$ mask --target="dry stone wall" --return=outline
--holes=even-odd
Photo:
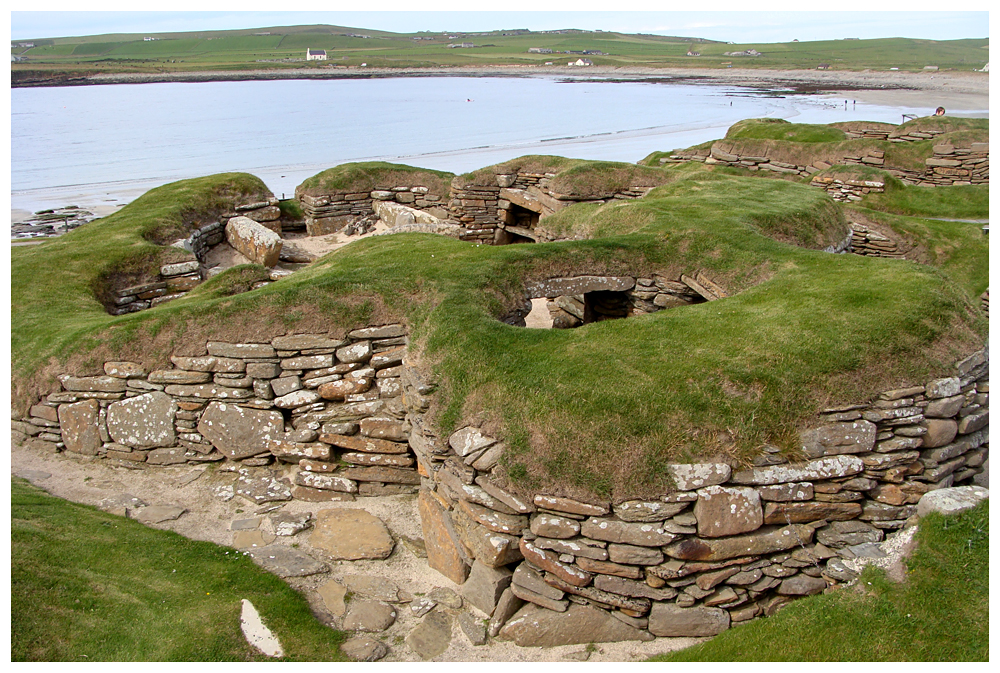
[[[555,173],[526,173],[496,174],[496,185],[465,184],[459,176],[452,181],[448,206],[453,217],[466,228],[461,240],[490,244],[502,244],[511,242],[512,236],[538,242],[557,240],[536,227],[538,220],[574,203],[583,202],[602,202],[640,198],[649,192],[649,188],[637,187],[625,190],[584,196],[560,193],[550,186]]]
[[[207,342],[204,355],[171,357],[173,368],[148,372],[133,362],[106,362],[103,376],[60,376],[61,391],[42,397],[24,419],[12,421],[14,439],[42,449],[97,457],[122,468],[147,469],[180,463],[229,462],[241,475],[230,493],[257,504],[294,499],[324,501],[415,492],[429,565],[459,585],[464,598],[489,616],[488,634],[529,646],[714,635],[735,624],[772,613],[797,597],[819,593],[856,577],[844,561],[869,555],[886,534],[906,526],[924,493],[970,482],[988,458],[988,350],[979,351],[956,364],[953,375],[908,388],[886,391],[866,403],[822,410],[813,426],[801,433],[800,460],[792,463],[769,446],[746,469],[720,463],[670,464],[674,489],[655,498],[614,501],[579,500],[557,493],[520,493],[506,486],[497,469],[505,442],[471,426],[443,435],[427,417],[437,385],[432,376],[405,360],[407,338],[404,326],[395,324],[352,330],[342,339],[326,334],[290,334],[262,343]],[[601,279],[554,279],[532,288],[543,296],[555,289],[568,292]]]
[[[106,362],[103,376],[60,376],[62,391],[48,395],[30,408],[29,416],[14,423],[14,430],[40,449],[100,457],[117,466],[141,469],[161,465],[226,461],[244,468],[271,467],[268,471],[242,481],[238,493],[258,502],[299,498],[313,501],[412,491],[420,483],[407,442],[408,432],[402,400],[401,365],[407,340],[405,328],[399,324],[353,330],[344,340],[324,334],[286,335],[264,343],[207,342],[203,356],[172,356],[172,368],[148,372],[133,362]]]
[[[720,463],[670,465],[676,489],[653,499],[616,502],[583,501],[548,493],[522,495],[505,488],[493,475],[504,443],[474,427],[464,427],[444,438],[430,428],[417,408],[408,408],[411,442],[424,476],[418,498],[429,564],[460,585],[466,598],[490,616],[489,632],[524,646],[557,645],[615,640],[649,640],[655,637],[710,636],[754,617],[771,614],[795,598],[822,592],[857,576],[843,561],[870,555],[885,535],[906,525],[923,493],[970,482],[988,456],[988,354],[984,349],[957,364],[953,376],[904,389],[886,391],[869,403],[823,410],[814,426],[801,434],[802,461],[791,463],[768,447],[747,470]]]
[[[429,187],[418,185],[414,186],[392,186],[365,192],[353,192],[339,191],[321,195],[300,194],[299,199],[305,218],[306,231],[309,236],[318,236],[340,231],[354,222],[375,214],[373,204],[377,202],[396,202],[418,210],[424,210],[438,218],[447,218],[447,212],[443,207],[444,195],[430,193]]]
[[[934,185],[989,184],[989,143],[972,143],[966,148],[960,148],[946,142],[933,146],[933,156],[924,160],[924,170],[918,171],[886,165],[883,150],[870,149],[863,155],[845,155],[835,162],[817,161],[803,165],[774,160],[764,156],[741,155],[733,152],[733,143],[719,140],[709,148],[681,151],[660,159],[660,164],[697,162],[738,167],[751,171],[768,171],[808,177],[837,165],[860,165],[881,168],[907,184]],[[884,191],[884,184],[876,180],[870,181],[842,180],[829,176],[816,176],[810,184],[825,189],[838,201],[854,201],[870,191]],[[905,135],[888,138],[894,142],[908,142],[932,138],[932,133],[912,132],[921,134],[927,138]]]

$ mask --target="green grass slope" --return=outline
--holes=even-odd
[[[603,52],[586,56],[599,66],[708,68],[733,67],[775,69],[813,69],[822,64],[841,70],[880,69],[922,70],[926,65],[965,71],[982,68],[988,61],[988,39],[938,41],[901,38],[756,44],[730,44],[692,38],[577,30],[537,32],[514,30],[469,34],[458,32],[393,33],[335,26],[293,26],[246,30],[151,34],[127,34],[37,39],[33,48],[25,49],[12,42],[12,53],[27,57],[27,62],[11,64],[15,83],[22,73],[73,71],[81,72],[229,70],[304,67],[322,68],[339,65],[401,68],[447,66],[542,65],[548,62],[564,66],[585,51]],[[326,49],[329,61],[306,64],[303,60],[306,48]],[[726,55],[755,48],[763,56],[749,57]],[[553,54],[528,53],[534,47],[552,49]],[[448,48],[453,43],[473,43],[475,48]],[[280,59],[300,59],[294,63],[279,63]],[[687,56],[689,49],[700,55]]]
[[[117,318],[107,315],[94,297],[94,282],[128,250],[151,247],[138,233],[148,227],[175,227],[185,207],[176,195],[192,193],[211,204],[218,189],[249,177],[219,176],[165,186],[110,216],[42,245],[12,250],[12,362],[14,403],[27,405],[35,394],[56,388],[57,372],[98,373],[104,359],[131,359],[152,367],[163,366],[171,353],[200,348],[206,339],[261,341],[289,331],[342,331],[361,325],[403,320],[411,326],[413,355],[438,372],[442,382],[433,413],[445,432],[474,417],[509,440],[502,464],[512,488],[536,488],[603,497],[636,496],[669,487],[663,464],[673,460],[714,456],[741,462],[768,442],[794,453],[797,428],[824,405],[856,401],[887,387],[925,380],[981,345],[988,325],[975,306],[988,254],[985,240],[963,238],[947,266],[826,254],[819,250],[847,235],[842,209],[813,187],[782,181],[723,175],[702,167],[684,167],[643,199],[622,204],[573,206],[544,221],[582,234],[583,240],[516,246],[477,246],[440,236],[412,234],[367,238],[337,251],[292,276],[252,292],[239,293],[264,271],[258,267],[237,267],[181,298],[150,310]],[[730,298],[629,319],[596,323],[572,330],[531,330],[504,325],[499,319],[523,301],[525,284],[535,279],[591,273],[675,278],[701,270],[727,288]]]
[[[839,662],[863,662],[938,661],[960,662],[989,661],[989,501],[951,518],[936,513],[921,519],[916,551],[905,561],[908,571],[902,584],[890,581],[881,569],[867,568],[856,586],[795,601],[771,617],[742,624],[700,645],[652,658],[658,662],[730,661]]]
[[[316,621],[306,600],[281,579],[265,571],[235,549],[187,539],[172,532],[149,528],[135,521],[56,498],[19,479],[11,479],[11,535],[10,636],[12,661],[270,661],[247,643],[240,629],[241,599],[250,600],[283,645],[286,661],[344,661],[338,646],[345,636]]]

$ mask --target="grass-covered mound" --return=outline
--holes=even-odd
[[[384,162],[359,162],[339,165],[312,176],[296,187],[296,198],[303,195],[318,196],[336,192],[361,193],[389,189],[396,186],[426,186],[430,193],[445,199],[449,192],[451,180],[454,176],[450,173]]]
[[[578,212],[587,239],[520,246],[478,246],[435,235],[406,234],[364,239],[331,254],[293,276],[251,292],[229,296],[208,282],[183,298],[143,312],[112,318],[88,295],[86,279],[60,270],[104,255],[98,247],[73,258],[74,242],[122,220],[107,218],[29,250],[13,250],[12,360],[16,403],[27,404],[33,395],[54,388],[56,371],[97,372],[104,359],[126,359],[162,367],[171,352],[200,348],[206,339],[261,341],[289,331],[335,331],[400,320],[410,324],[413,356],[436,370],[442,380],[432,412],[444,433],[474,419],[509,442],[501,464],[513,486],[615,498],[640,496],[669,487],[664,464],[700,456],[743,461],[769,442],[793,453],[798,428],[824,405],[855,402],[878,391],[947,373],[952,362],[981,346],[988,327],[973,303],[988,252],[984,240],[969,241],[955,267],[946,271],[912,262],[827,254],[817,250],[846,233],[846,218],[819,190],[794,183],[724,175],[696,165],[665,172],[671,181],[645,198],[614,206],[579,205],[559,214],[567,228],[577,227],[568,214]],[[702,271],[726,288],[730,298],[629,319],[599,322],[571,330],[532,330],[505,325],[498,319],[523,302],[525,284],[531,280],[588,273],[676,278]],[[148,199],[128,206],[115,216],[136,223],[154,208]],[[29,271],[50,288],[61,288],[58,296],[30,289]],[[179,183],[162,188],[158,198],[172,204],[171,190],[188,188]]]
[[[281,642],[288,661],[344,661],[338,647],[344,636],[317,621],[304,598],[281,579],[261,569],[239,551],[148,527],[134,521],[51,496],[22,480],[11,479],[11,535],[10,636],[12,661],[268,661],[246,642],[240,628],[241,599],[249,599]]]
[[[989,502],[950,518],[936,513],[921,519],[916,538],[916,551],[905,561],[908,573],[902,583],[891,582],[879,568],[867,568],[856,586],[795,601],[770,618],[750,621],[701,644],[652,659],[661,662],[714,661],[883,661],[989,661]]]
[[[724,152],[741,156],[763,157],[800,166],[806,166],[820,162],[840,164],[845,156],[865,156],[872,150],[883,151],[885,165],[904,170],[923,171],[925,167],[924,160],[934,156],[934,145],[947,144],[967,148],[973,143],[989,141],[988,120],[942,117],[920,118],[898,125],[870,122],[849,122],[829,124],[798,124],[775,118],[748,119],[738,122],[729,128],[723,139],[699,144],[681,151],[682,154],[699,152],[705,156],[712,147]],[[934,131],[941,133],[931,139],[906,142],[893,142],[871,138],[848,138],[846,131],[857,131],[863,128],[874,128],[891,133],[891,138],[909,133]],[[639,163],[645,166],[659,166],[659,159],[670,156],[673,152],[653,152]]]
[[[520,173],[533,174],[553,174],[548,187],[556,193],[580,199],[607,198],[616,193],[636,188],[649,188],[664,184],[671,179],[671,175],[658,170],[650,170],[647,166],[618,162],[583,160],[544,155],[529,155],[487,167],[459,176],[456,183],[468,187],[497,185],[496,176]]]
[[[729,140],[740,140],[744,139],[761,140],[782,140],[803,143],[836,142],[846,139],[846,133],[833,125],[815,124],[797,124],[774,118],[762,118],[743,120],[731,126],[727,131],[725,138]]]

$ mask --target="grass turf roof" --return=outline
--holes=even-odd
[[[528,155],[458,176],[456,183],[467,187],[486,186],[497,187],[496,176],[519,173],[534,174],[552,174],[549,185],[553,192],[581,198],[606,198],[618,192],[626,191],[635,187],[648,188],[664,184],[672,178],[670,174],[644,166],[620,162],[580,160],[546,155]]]
[[[454,175],[451,173],[384,162],[358,162],[339,165],[321,172],[307,179],[295,189],[296,198],[303,195],[318,196],[336,192],[359,193],[390,189],[396,186],[423,186],[428,188],[429,192],[443,198],[447,197],[451,181]]]
[[[438,372],[442,382],[431,414],[445,433],[473,420],[508,440],[501,467],[511,488],[620,499],[645,496],[669,487],[665,463],[702,457],[744,462],[768,442],[794,454],[797,430],[823,405],[859,401],[878,391],[948,373],[951,362],[980,346],[988,325],[974,307],[976,275],[987,257],[985,241],[971,240],[948,272],[911,262],[826,254],[816,250],[847,230],[840,209],[818,190],[789,182],[722,175],[700,166],[672,172],[673,181],[640,200],[602,209],[583,204],[599,238],[524,246],[477,246],[440,236],[413,234],[368,238],[341,249],[293,276],[252,292],[228,295],[228,278],[254,270],[239,267],[171,303],[120,318],[109,317],[91,295],[87,268],[120,248],[135,246],[153,213],[169,226],[186,206],[176,196],[196,189],[209,202],[215,189],[232,183],[231,175],[166,185],[111,216],[28,250],[12,250],[12,359],[15,401],[24,405],[36,394],[55,387],[55,372],[97,373],[105,359],[127,359],[162,367],[171,352],[197,352],[207,339],[260,341],[291,331],[343,331],[357,326],[402,320],[410,325],[413,355]],[[497,319],[523,301],[524,284],[529,280],[588,273],[676,277],[701,269],[733,294],[728,299],[570,330],[531,330],[504,325]]]

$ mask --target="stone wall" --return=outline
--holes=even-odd
[[[466,230],[461,239],[485,244],[502,244],[511,242],[513,236],[536,242],[557,240],[536,227],[538,220],[574,203],[585,202],[603,203],[614,200],[626,200],[640,198],[649,192],[651,188],[635,187],[625,190],[583,196],[561,193],[552,188],[551,183],[556,173],[518,173],[496,175],[496,185],[465,184],[460,176],[453,180],[448,204],[452,217],[460,222]],[[534,223],[527,226],[519,223],[518,212],[535,214]]]
[[[219,221],[199,226],[187,237],[174,245],[193,254],[193,259],[162,265],[156,278],[145,283],[113,289],[113,305],[107,310],[113,315],[122,315],[154,307],[160,304],[183,296],[206,278],[205,270],[202,266],[210,249],[226,240],[226,226],[230,219],[246,217],[281,235],[280,211],[277,199],[272,197],[266,200],[236,206],[232,212],[223,213]]]
[[[470,425],[444,436],[426,417],[437,385],[425,372],[405,361],[406,329],[398,324],[352,330],[342,339],[326,334],[291,334],[262,343],[207,342],[204,356],[172,356],[172,368],[148,372],[134,362],[106,362],[101,376],[60,376],[62,391],[42,397],[24,419],[12,421],[13,439],[43,449],[92,456],[122,468],[145,469],[181,463],[228,462],[240,475],[230,494],[258,503],[294,499],[319,501],[415,492],[429,565],[459,585],[465,599],[490,616],[489,633],[525,646],[714,635],[734,624],[772,613],[797,597],[819,593],[856,577],[844,561],[873,554],[873,544],[908,524],[923,493],[971,481],[988,457],[988,351],[984,349],[957,363],[953,375],[908,388],[885,391],[869,402],[823,410],[801,435],[800,460],[791,463],[774,447],[765,447],[746,469],[720,463],[669,465],[674,488],[654,498],[615,501],[577,500],[556,492],[515,493],[496,475],[505,442]],[[530,286],[532,294],[572,296],[587,280],[553,279]]]
[[[849,252],[860,255],[890,258],[903,258],[904,254],[899,248],[898,243],[890,238],[872,230],[868,226],[858,223],[852,223]]]
[[[299,199],[305,218],[306,231],[309,236],[318,236],[340,231],[355,221],[374,214],[373,202],[382,201],[393,201],[420,210],[424,210],[439,218],[447,217],[447,212],[443,207],[443,195],[430,193],[429,187],[416,185],[414,186],[392,186],[365,192],[333,192],[322,195],[300,194]]]
[[[531,310],[531,299],[547,298],[547,307],[554,328],[572,328],[584,324],[609,319],[632,317],[671,308],[710,301],[729,295],[720,287],[699,270],[693,278],[682,274],[678,280],[671,280],[657,274],[648,278],[624,276],[597,276],[591,275],[548,279],[528,284],[525,303],[503,319],[507,324],[525,327],[525,318]]]
[[[958,148],[947,142],[933,146],[934,155],[924,160],[924,170],[918,171],[886,165],[883,150],[870,149],[863,155],[845,155],[835,162],[817,161],[803,165],[779,161],[763,156],[754,156],[732,153],[732,143],[718,140],[711,148],[680,151],[660,159],[660,164],[683,163],[691,161],[744,168],[750,171],[768,171],[808,177],[837,165],[862,165],[885,169],[890,174],[908,184],[937,185],[989,184],[989,143],[971,143],[969,148]],[[813,179],[811,184],[825,189],[836,199],[842,201],[859,200],[861,195],[869,191],[882,191],[885,185],[876,181],[839,181],[834,177],[822,176]],[[906,142],[923,139],[906,135],[890,138],[891,141]]]
[[[62,391],[48,395],[30,408],[29,416],[14,423],[14,431],[44,451],[64,451],[102,458],[117,466],[140,469],[161,465],[226,461],[244,468],[271,467],[255,476],[247,476],[242,486],[255,502],[300,498],[309,500],[352,499],[354,494],[369,495],[414,491],[419,480],[407,442],[408,428],[404,422],[402,360],[408,338],[401,324],[353,330],[344,340],[318,333],[276,337],[268,343],[206,343],[204,356],[172,356],[172,368],[148,372],[133,362],[106,362],[101,376],[60,376]]]
[[[504,442],[468,426],[441,438],[411,410],[408,417],[413,430],[410,440],[420,465],[430,474],[422,480],[419,502],[429,564],[463,587],[463,596],[491,616],[490,633],[525,646],[714,635],[737,623],[772,613],[797,597],[819,593],[857,576],[843,561],[871,554],[886,534],[906,526],[924,492],[970,482],[988,456],[988,355],[985,349],[958,363],[953,376],[906,389],[886,391],[869,403],[823,410],[814,426],[801,434],[802,462],[790,463],[768,446],[747,470],[716,463],[669,466],[676,489],[650,500],[579,501],[553,493],[517,495],[492,478]]]

